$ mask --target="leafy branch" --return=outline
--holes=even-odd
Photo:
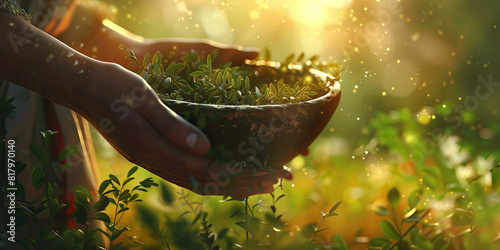
[[[320,223],[317,228],[315,225],[312,225],[314,230],[313,233],[307,241],[307,242],[311,242],[317,235],[319,233],[328,229],[330,227],[322,228],[321,229],[322,225],[327,217],[338,216],[339,214],[335,212],[338,208],[342,202],[343,201],[340,201],[338,202],[332,206],[332,208],[326,213],[321,212],[322,215],[322,219]]]

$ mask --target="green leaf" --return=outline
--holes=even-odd
[[[210,71],[212,71],[212,59],[211,55],[208,55],[207,58],[207,66],[208,66]]]
[[[91,194],[87,188],[81,185],[75,185],[71,188],[74,189],[72,190],[79,191],[85,194],[92,203],[94,203],[93,198]]]
[[[327,227],[325,228],[320,229],[316,228],[315,227],[315,232],[318,233],[319,233],[326,230],[330,228],[331,227]]]
[[[75,191],[74,194],[74,196],[77,202],[79,202],[87,211],[91,209],[90,208],[89,197],[84,193],[80,191]]]
[[[275,84],[270,84],[269,87],[270,95],[277,95],[277,91],[275,86],[273,85]]]
[[[450,219],[453,224],[453,225],[460,226],[468,226],[472,224],[473,220],[473,218],[471,214],[466,210],[460,208],[456,208],[451,218]]]
[[[176,64],[175,62],[171,62],[168,66],[166,70],[165,69],[165,74],[168,75],[172,75],[175,69]]]
[[[389,211],[386,207],[382,206],[378,206],[374,208],[375,213],[378,215],[383,216],[387,216],[389,215]]]
[[[127,207],[124,207],[120,209],[117,213],[118,214],[123,213],[129,210],[131,208]]]
[[[127,177],[123,183],[123,187],[124,186],[128,183],[134,180],[136,178],[134,177],[128,177],[128,179]]]
[[[413,214],[403,220],[406,222],[416,222],[420,221],[420,216],[419,218],[418,213],[415,213]]]
[[[160,185],[160,191],[162,200],[165,204],[170,205],[174,202],[174,195],[172,191],[169,188],[164,182],[161,182]]]
[[[32,171],[32,181],[33,185],[37,190],[45,183],[46,179],[45,174],[43,169],[39,167],[34,167]]]
[[[422,196],[422,191],[421,189],[417,189],[417,190],[412,191],[408,197],[408,205],[410,208],[411,209],[416,207]]]
[[[405,220],[411,217],[416,214],[417,209],[415,208],[413,208],[405,214],[404,217]]]
[[[212,58],[212,60],[215,60],[217,58],[219,51],[219,49],[214,49],[216,50],[213,50],[211,54],[210,54]]]
[[[250,79],[247,77],[245,77],[245,91],[248,92],[250,91]]]
[[[380,249],[382,246],[387,245],[391,245],[391,241],[385,238],[381,237],[373,237],[369,242],[369,247],[371,248]]]
[[[127,178],[133,175],[139,168],[138,166],[135,166],[133,167],[129,170],[127,174]]]
[[[333,206],[332,207],[329,211],[329,213],[331,213],[337,210],[337,209],[340,205],[342,202],[343,201],[340,201],[338,202]]]
[[[326,217],[338,216],[339,214],[335,212],[328,212],[330,213],[326,214]]]
[[[302,61],[304,57],[304,53],[302,52],[298,57],[296,60],[297,62],[301,62]]]
[[[423,177],[423,183],[427,186],[434,191],[436,191],[438,183],[438,181],[436,177],[431,175],[426,175],[428,176]]]
[[[64,165],[60,165],[57,170],[60,171],[64,171],[62,170],[68,169],[72,167],[71,164],[62,164]]]
[[[127,199],[131,197],[131,192],[130,194],[129,190],[124,190],[126,191],[123,191],[120,195],[118,199],[118,201],[121,201]]]
[[[295,56],[295,54],[293,53],[291,54],[285,58],[284,62],[287,63],[291,63],[293,60]]]
[[[111,223],[111,219],[110,218],[106,213],[102,212],[101,212],[99,213],[98,213],[94,215],[93,219],[100,220],[106,223]]]
[[[396,230],[391,222],[385,219],[380,222],[380,227],[385,236],[386,236],[391,239],[398,240],[400,239],[400,235],[399,234]]]
[[[31,152],[40,160],[43,165],[47,164],[47,156],[45,151],[40,145],[33,143],[32,142],[29,146]]]
[[[57,161],[60,162],[77,153],[81,151],[81,147],[78,145],[73,145],[65,148],[61,151],[58,156]]]
[[[248,95],[244,97],[244,103],[247,105],[255,105],[255,101],[252,95]]]
[[[120,246],[125,242],[120,242],[115,244],[114,244],[111,246],[110,247],[108,250],[122,249],[124,248]]]
[[[348,250],[348,247],[346,243],[342,237],[338,234],[336,234],[332,239],[331,245],[331,249],[338,250]]]
[[[139,198],[139,194],[138,193],[134,193],[129,200],[129,202],[131,202]]]
[[[147,66],[149,57],[149,52],[147,52],[144,57],[143,59],[143,63],[142,66],[145,67]]]
[[[227,234],[230,230],[230,229],[226,227],[227,228],[222,228],[217,234],[217,240],[221,240],[224,239]]]
[[[105,210],[107,206],[108,206],[110,202],[109,203],[109,198],[106,196],[100,196],[100,199],[93,205],[92,210],[95,212],[99,212]]]
[[[398,245],[398,250],[408,250],[413,249],[410,246],[409,242],[405,240],[402,240],[398,242],[397,247]]]
[[[40,132],[44,138],[45,142],[45,145],[50,145],[52,136],[53,135],[59,132],[57,131],[45,130],[47,131],[40,131]]]
[[[120,182],[117,177],[113,174],[109,174],[109,178],[113,181],[118,185],[121,186]]]
[[[190,72],[190,76],[191,76],[195,77],[203,75],[203,71],[196,71],[191,73]]]
[[[154,54],[152,62],[152,72],[155,73],[160,73],[161,66],[162,64],[161,53],[162,52],[158,51]]]
[[[397,206],[400,201],[400,195],[399,190],[395,187],[394,187],[390,189],[387,195],[387,198],[391,206],[395,207],[396,206]]]
[[[250,229],[247,223],[242,221],[239,221],[235,223],[237,225],[242,228],[247,232],[251,234],[253,237],[254,235],[254,234],[253,230]]]
[[[100,186],[98,191],[99,195],[102,195],[106,189],[111,183],[110,180],[104,180],[100,185]]]
[[[283,194],[279,196],[276,200],[277,203],[280,199],[281,199],[287,195],[285,194]]]
[[[266,47],[264,50],[264,59],[265,61],[269,61],[271,58],[271,54],[269,48]]]

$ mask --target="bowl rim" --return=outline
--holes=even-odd
[[[313,68],[309,68],[309,73],[310,73],[320,78],[324,82],[326,82],[326,87],[330,90],[325,94],[313,99],[301,102],[296,103],[276,104],[254,105],[236,105],[232,104],[230,105],[216,104],[200,103],[185,101],[171,99],[161,98],[160,99],[165,102],[181,104],[189,106],[197,106],[214,108],[223,109],[262,109],[272,107],[281,107],[286,106],[288,107],[296,105],[302,105],[308,103],[315,103],[328,98],[340,96],[341,90],[341,83],[332,76],[322,71]],[[290,66],[293,69],[301,69],[303,66],[295,64]],[[260,66],[269,66],[270,61],[265,63],[268,65],[257,65]]]

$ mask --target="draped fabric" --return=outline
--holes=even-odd
[[[31,175],[33,167],[40,166],[40,162],[29,152],[29,143],[36,143],[43,145],[43,138],[40,134],[40,131],[50,130],[59,132],[53,136],[53,140],[49,149],[49,170],[53,181],[64,191],[60,198],[62,202],[72,200],[72,185],[83,185],[95,194],[97,189],[97,173],[96,164],[88,122],[84,120],[81,116],[66,108],[53,103],[38,94],[19,86],[0,79],[0,95],[8,99],[14,97],[13,103],[16,108],[12,114],[4,121],[6,132],[6,140],[12,139],[16,141],[16,160],[22,161],[27,164],[27,168],[20,174],[19,178],[26,190],[26,199],[30,200],[40,193],[32,186]],[[32,24],[56,37],[70,27],[72,17],[78,1],[72,0],[18,0],[19,5],[26,10],[32,17]],[[79,145],[82,150],[76,155],[61,163],[56,161],[58,155],[66,146]],[[75,226],[71,220],[65,220],[71,216],[69,214],[66,218],[62,218],[68,226]],[[71,164],[70,168],[60,171],[59,168],[66,163]]]

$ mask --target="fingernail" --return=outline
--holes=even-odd
[[[188,146],[193,147],[194,147],[195,144],[197,139],[197,135],[193,133],[191,134],[189,134],[186,140],[186,141],[188,145]]]

